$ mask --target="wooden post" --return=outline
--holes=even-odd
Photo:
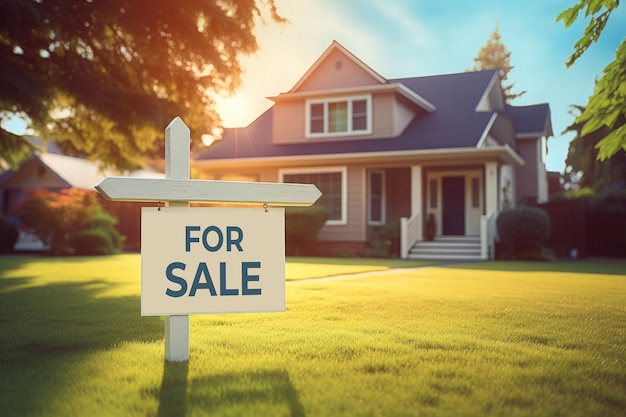
[[[310,206],[320,198],[321,192],[313,184],[296,184],[194,180],[190,180],[190,130],[178,116],[165,129],[165,179],[148,178],[108,177],[102,180],[95,188],[105,199],[112,201],[126,201],[159,202],[172,207],[189,207],[190,202],[208,202],[216,204],[259,204],[265,207],[274,206],[280,207],[289,206]],[[165,316],[165,361],[188,361],[190,356],[189,341],[189,315]],[[143,280],[144,258],[142,253],[142,284]],[[284,249],[281,245],[281,252],[284,258]]]
[[[165,179],[172,179],[189,180],[190,176],[190,131],[180,117],[176,117],[165,129]],[[189,342],[189,315],[182,316],[165,316],[164,339],[165,337],[165,360],[178,362],[183,361],[188,361],[190,353]],[[168,201],[164,203],[169,206],[188,207],[189,201]]]

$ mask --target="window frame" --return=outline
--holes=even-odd
[[[372,95],[359,95],[357,96],[340,96],[329,98],[323,98],[307,99],[305,102],[305,138],[311,138],[340,137],[344,136],[367,135],[372,133]],[[340,103],[347,102],[347,126],[346,131],[330,132],[329,104],[334,103]],[[323,127],[322,132],[311,132],[312,115],[311,106],[320,104],[323,106]],[[353,102],[365,100],[366,129],[354,130],[354,120],[355,114],[362,118],[363,112],[355,113],[353,109],[354,107]]]
[[[384,170],[369,170],[367,178],[367,185],[368,189],[367,198],[368,211],[367,215],[368,219],[368,225],[384,225],[386,221],[386,212],[385,208],[386,192],[386,178]],[[381,186],[380,201],[380,220],[376,220],[372,219],[373,208],[373,204],[372,175],[380,175]]]
[[[284,178],[286,175],[317,174],[328,174],[339,173],[341,176],[341,214],[340,219],[328,219],[325,224],[327,226],[340,226],[347,225],[348,220],[347,211],[347,203],[348,195],[347,188],[348,184],[347,175],[347,166],[335,166],[333,167],[321,167],[299,168],[293,168],[279,169],[278,173],[280,182],[285,183]]]

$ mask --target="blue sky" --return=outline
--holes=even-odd
[[[562,172],[571,134],[562,137],[561,133],[574,119],[568,112],[570,103],[584,105],[592,92],[594,80],[614,57],[615,50],[626,34],[626,6],[622,5],[613,14],[599,42],[595,44],[568,70],[564,64],[572,51],[572,47],[582,34],[585,24],[582,20],[566,30],[561,22],[555,21],[557,15],[574,4],[574,0],[476,0],[470,1],[392,0],[276,0],[279,13],[291,21],[283,26],[272,23],[258,26],[256,33],[262,50],[245,61],[247,69],[240,89],[232,99],[221,102],[218,108],[227,126],[243,126],[252,121],[273,103],[265,98],[289,90],[332,42],[336,40],[384,77],[391,78],[462,72],[473,67],[473,59],[492,33],[498,21],[503,43],[511,53],[511,63],[515,68],[509,73],[509,81],[515,82],[514,91],[528,90],[524,96],[512,102],[513,106],[546,102],[550,104],[555,137],[549,140],[548,169]]]

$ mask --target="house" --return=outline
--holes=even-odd
[[[61,155],[54,145],[54,141],[47,144],[49,152],[34,153],[32,157],[21,164],[19,168],[3,172],[0,176],[0,213],[14,222],[18,221],[11,216],[13,211],[28,195],[28,190],[43,189],[57,192],[63,189],[72,188],[84,190],[94,190],[95,185],[108,175],[115,175],[111,172],[104,172],[93,162],[84,159]],[[102,200],[101,202],[109,212],[113,213],[118,219],[118,228],[122,234],[126,236],[126,246],[135,249],[139,249],[140,231],[140,206],[132,203],[118,204]],[[45,250],[44,246],[36,237],[21,229],[19,239],[14,250]],[[128,176],[156,178],[163,178],[163,174],[147,169],[124,173]]]
[[[549,195],[544,160],[547,138],[552,135],[549,105],[514,106],[506,105],[497,71],[484,71],[387,80],[337,42],[333,42],[294,86],[289,91],[270,98],[275,103],[247,127],[226,129],[222,139],[194,158],[193,167],[206,178],[257,181],[315,183],[324,194],[318,203],[327,207],[329,217],[319,236],[320,244],[343,248],[356,255],[367,245],[376,227],[400,218],[401,238],[400,257],[486,259],[493,256],[496,217],[499,211],[517,203],[546,201]],[[426,223],[429,216],[434,219],[435,237],[433,242],[426,242]]]

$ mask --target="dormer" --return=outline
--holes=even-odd
[[[416,116],[436,110],[433,105],[413,91],[398,83],[390,83],[338,43],[334,41],[314,64],[294,86],[290,91],[271,98],[275,103],[273,110],[273,142],[278,144],[295,143],[309,143],[313,141],[328,141],[383,138],[397,137]]]

